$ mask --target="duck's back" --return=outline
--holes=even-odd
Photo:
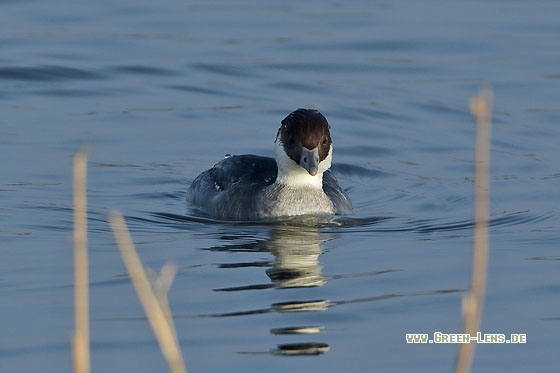
[[[187,192],[187,200],[193,204],[201,207],[217,217],[223,218],[252,219],[259,208],[257,195],[276,180],[277,172],[276,161],[272,158],[253,155],[229,156],[219,162],[212,168],[200,174],[192,183]]]

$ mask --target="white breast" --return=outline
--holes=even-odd
[[[334,205],[328,196],[323,192],[322,188],[317,188],[313,186],[291,186],[284,184],[272,184],[269,188],[263,195],[262,204],[265,208],[265,214],[269,216],[290,216],[310,214],[335,214]]]

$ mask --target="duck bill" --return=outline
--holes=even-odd
[[[318,172],[319,158],[319,152],[318,147],[310,150],[304,147],[303,146],[300,161],[300,165],[307,170],[307,171],[311,176],[315,176]]]

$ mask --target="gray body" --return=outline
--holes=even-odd
[[[274,158],[251,155],[240,155],[230,157],[223,160],[210,169],[199,175],[191,184],[187,193],[187,200],[193,204],[201,207],[209,213],[219,218],[230,218],[238,220],[257,220],[277,217],[310,214],[333,214],[348,213],[352,211],[352,205],[349,198],[339,185],[333,174],[329,171],[324,172],[322,190],[311,187],[305,188],[292,188],[287,185],[276,183],[278,168]]]

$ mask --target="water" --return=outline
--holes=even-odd
[[[560,198],[558,81],[560,77],[560,6],[554,1],[366,2],[185,2],[169,0],[161,2],[99,2],[80,4],[67,2],[5,1],[0,4],[0,156],[2,160],[0,191],[0,331],[0,370],[4,372],[71,371],[70,338],[73,328],[71,161],[73,153],[85,144],[90,150],[88,181],[92,356],[92,371],[163,371],[167,369],[129,281],[106,219],[112,209],[123,211],[144,265],[157,270],[169,260],[179,266],[169,297],[188,371],[347,371],[450,371],[458,351],[455,344],[406,345],[405,333],[457,333],[462,329],[461,300],[470,282],[472,247],[474,129],[467,101],[482,84],[494,88],[491,200],[492,217],[488,287],[482,325],[482,333],[526,333],[527,344],[478,345],[473,370],[552,371],[558,367]],[[183,196],[190,180],[228,153],[270,155],[279,121],[298,106],[321,109],[333,127],[335,173],[355,204],[355,215],[318,225],[262,225],[207,221],[191,214]],[[323,353],[313,356],[280,356],[291,344],[312,344]],[[279,334],[278,329],[309,327],[318,334]]]

